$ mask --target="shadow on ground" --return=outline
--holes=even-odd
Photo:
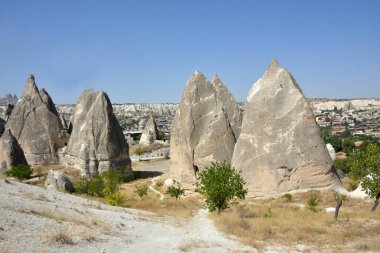
[[[142,179],[151,178],[162,175],[164,173],[160,171],[135,171],[133,172],[135,179]]]

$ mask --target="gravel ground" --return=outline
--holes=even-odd
[[[217,231],[207,216],[207,211],[201,209],[195,217],[178,222],[173,222],[171,218],[157,217],[150,213],[132,209],[113,207],[64,193],[51,191],[34,186],[12,181],[8,183],[0,178],[0,252],[66,252],[101,252],[105,253],[112,252],[234,252],[256,252],[256,250],[241,244]]]

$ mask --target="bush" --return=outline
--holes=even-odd
[[[140,146],[136,148],[134,152],[136,155],[141,156],[145,151],[143,147]]]
[[[10,170],[6,171],[6,175],[9,176],[17,178],[20,181],[25,179],[29,179],[34,170],[28,165],[18,165],[16,166],[11,168]]]
[[[199,176],[196,184],[197,190],[200,193],[206,198],[205,203],[206,207],[212,212],[217,210],[219,214],[223,210],[229,207],[229,202],[236,197],[240,199],[244,199],[247,193],[247,191],[244,187],[245,182],[239,173],[228,163],[224,161],[225,162],[220,162],[212,163],[212,166],[207,168],[199,173]]]
[[[283,195],[282,198],[286,200],[288,202],[292,201],[293,197],[291,194],[287,193]]]
[[[119,187],[118,185],[122,182],[124,178],[119,172],[115,171],[107,171],[95,177],[90,179],[84,178],[75,186],[75,191],[79,193],[86,194],[92,196],[104,198],[107,203],[113,205],[122,205],[124,201],[120,193]]]
[[[311,195],[308,200],[307,203],[308,209],[314,212],[317,212],[321,210],[317,208],[321,201],[314,193],[311,193]]]
[[[115,192],[112,192],[108,190],[110,189],[106,189],[104,194],[105,196],[105,201],[109,204],[115,206],[120,206],[124,204],[124,198],[121,194],[119,190]]]
[[[156,185],[158,188],[162,188],[164,184],[164,181],[161,180],[157,182]]]
[[[142,185],[140,186],[136,186],[136,190],[135,191],[141,198],[146,195],[147,195],[148,191],[148,186],[146,185]]]
[[[167,193],[172,197],[176,197],[174,198],[179,199],[183,194],[184,196],[184,189],[183,189],[180,187],[169,186],[167,190]]]

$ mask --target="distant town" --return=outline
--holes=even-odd
[[[309,102],[314,112],[318,126],[322,129],[326,129],[330,130],[332,135],[340,135],[346,131],[350,131],[351,135],[356,137],[363,136],[370,136],[380,139],[380,99],[309,99]],[[146,122],[151,114],[154,118],[159,131],[169,139],[170,128],[173,121],[178,104],[174,103],[151,104],[147,103],[128,103],[124,104],[113,104],[113,110],[123,130],[123,132],[129,144],[134,145],[141,134]],[[70,119],[74,111],[75,105],[55,105],[61,117],[64,126],[69,127]],[[18,100],[16,95],[7,94],[0,99],[0,117],[4,119],[6,118],[5,114],[8,104],[15,104]],[[239,106],[244,111],[244,103],[240,101]]]

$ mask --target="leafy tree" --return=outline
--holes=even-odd
[[[338,172],[339,170],[341,171],[345,174],[349,173],[349,167],[347,161],[347,159],[336,158],[333,162],[335,168]]]
[[[199,173],[197,183],[196,182],[197,191],[206,197],[205,204],[211,213],[212,212],[217,210],[219,214],[223,210],[229,207],[229,203],[232,199],[236,197],[242,199],[244,199],[247,193],[247,189],[244,189],[245,182],[239,173],[228,163],[224,161],[225,162],[220,162],[212,163],[212,165]]]
[[[348,164],[350,168],[350,172],[351,176],[355,179],[360,179],[362,182],[362,187],[371,198],[374,198],[375,202],[371,210],[371,211],[375,211],[379,203],[380,197],[380,147],[374,144],[370,144],[365,148],[357,150],[348,158]]]
[[[355,149],[355,139],[353,138],[347,138],[343,140],[342,147],[343,151],[347,153],[347,154],[351,154]]]

